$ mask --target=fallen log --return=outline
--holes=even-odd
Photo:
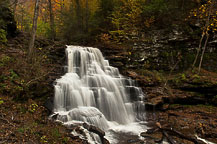
[[[201,142],[203,141],[197,139],[196,137],[188,136],[185,135],[173,129],[164,128],[164,130],[170,132],[172,135],[177,136],[183,139],[185,139],[189,141],[194,142],[196,144],[204,144],[204,142]]]
[[[165,130],[161,129],[159,130],[161,130],[163,134],[167,139],[170,144],[177,144],[167,133]]]
[[[185,135],[180,132],[178,132],[178,131],[171,128],[171,129],[164,127],[163,128],[159,122],[157,122],[156,125],[162,132],[164,135],[165,136],[167,137],[168,141],[172,144],[176,144],[172,139],[167,133],[168,132],[169,134],[180,138],[183,139],[193,142],[196,144],[206,144],[200,140],[199,141],[196,137],[188,136]]]

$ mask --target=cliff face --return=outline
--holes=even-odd
[[[190,27],[186,28],[182,28],[183,24],[178,26],[172,27],[165,29],[151,30],[147,33],[143,33],[143,36],[136,36],[131,40],[127,46],[121,46],[113,47],[109,45],[102,46],[101,49],[106,57],[116,66],[122,66],[127,68],[155,70],[168,72],[176,65],[174,71],[184,71],[191,67],[195,58],[199,46],[200,38],[200,32],[194,32]],[[213,34],[209,41],[205,52],[204,59],[202,64],[202,68],[207,69],[205,70],[216,72],[217,70],[217,47],[216,49],[217,43],[217,36]],[[199,59],[195,66],[197,67],[199,64]]]
[[[177,70],[182,71],[188,69],[192,64],[194,60],[196,53],[196,51],[199,46],[199,44],[200,36],[196,35],[191,35],[187,33],[180,28],[179,27],[173,29],[169,31],[165,30],[166,29],[162,30],[153,31],[151,35],[149,35],[150,39],[148,42],[142,41],[135,42],[133,46],[132,47],[131,63],[137,62],[136,64],[147,69],[151,69],[168,71],[178,62],[176,61],[180,61],[176,68],[174,69]],[[203,67],[204,68],[211,71],[216,71],[217,69],[215,61],[216,61],[216,55],[217,51],[216,46],[217,45],[216,41],[216,37],[213,37],[209,42],[208,47],[206,51],[204,60]]]

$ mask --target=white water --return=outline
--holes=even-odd
[[[90,124],[94,125],[104,130],[112,129],[117,131],[118,128],[127,130],[129,128],[133,131],[132,127],[126,128],[137,120],[144,117],[143,113],[144,107],[140,101],[144,96],[140,88],[136,87],[133,81],[120,75],[118,69],[111,66],[109,66],[109,62],[103,58],[102,54],[99,49],[95,48],[87,47],[71,46],[67,46],[66,52],[67,58],[67,73],[56,81],[55,88],[54,109],[54,113],[58,113],[57,120],[67,123],[73,122],[74,120],[86,122]],[[132,98],[137,101],[132,103]],[[139,131],[138,127],[133,128]],[[114,125],[118,127],[114,128]]]

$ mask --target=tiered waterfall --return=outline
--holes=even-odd
[[[132,97],[139,101],[143,96],[141,89],[135,86],[134,81],[119,74],[119,70],[117,68],[110,66],[108,60],[105,60],[100,50],[96,48],[75,46],[67,46],[66,52],[67,58],[67,73],[59,79],[56,80],[55,88],[54,107],[54,112],[59,114],[57,119],[63,122],[77,121],[81,121],[89,123],[94,125],[100,128],[106,130],[109,126],[107,121],[114,122],[121,124],[127,124],[135,121],[139,106],[135,106],[132,101]]]

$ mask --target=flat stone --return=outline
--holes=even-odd
[[[161,132],[157,131],[156,132],[150,133],[143,132],[139,135],[141,136],[148,139],[153,139],[155,141],[160,141],[161,140],[163,136]]]

